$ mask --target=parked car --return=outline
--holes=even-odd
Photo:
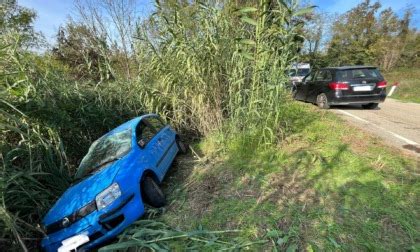
[[[293,64],[291,69],[290,69],[288,73],[289,79],[291,83],[300,82],[301,82],[304,77],[310,72],[310,64],[308,63],[296,63],[294,64]]]
[[[116,236],[145,213],[144,202],[154,207],[162,207],[165,203],[165,198],[159,186],[178,152],[186,152],[186,147],[177,134],[170,126],[165,124],[157,115],[149,114],[131,120],[114,129],[97,140],[91,145],[88,152],[81,162],[75,176],[78,181],[65,191],[43,219],[43,224],[47,235],[41,242],[42,248],[47,251],[69,251],[75,249],[88,250]]]
[[[369,66],[344,66],[342,67],[332,67],[324,68],[319,70],[313,71],[303,78],[302,82],[295,83],[292,90],[293,95],[295,99],[309,102],[317,104],[321,109],[327,109],[332,105],[361,104],[364,109],[372,109],[377,108],[379,103],[384,102],[386,95],[386,87],[387,83],[377,68]]]

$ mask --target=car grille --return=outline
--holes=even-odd
[[[45,229],[46,233],[49,234],[56,232],[71,225],[80,219],[95,211],[97,209],[95,200],[92,201],[75,212],[53,223],[46,226]]]

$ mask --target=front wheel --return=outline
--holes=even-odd
[[[362,108],[367,109],[375,109],[377,108],[379,104],[377,103],[370,103],[368,104],[364,104],[363,103]]]
[[[293,85],[291,92],[292,98],[295,99],[296,99],[297,93],[297,89],[296,85]]]
[[[142,188],[142,194],[146,203],[153,207],[159,208],[164,206],[165,204],[166,206],[166,199],[163,193],[163,192],[159,186],[152,177],[148,176],[143,179],[141,186]]]
[[[329,105],[327,96],[323,93],[322,93],[318,95],[316,101],[317,106],[322,109],[329,109],[330,107],[330,105]]]

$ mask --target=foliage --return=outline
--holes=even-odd
[[[406,41],[407,41],[401,54],[401,57],[399,61],[396,65],[397,67],[401,68],[406,67],[408,68],[413,67],[417,67],[417,70],[420,66],[420,32],[416,31],[410,31],[407,35]]]
[[[220,128],[225,121],[232,123],[231,129],[245,130],[258,123],[264,131],[262,142],[273,141],[278,128],[279,112],[276,108],[282,101],[282,85],[287,80],[283,74],[296,55],[300,23],[296,20],[297,14],[301,15],[311,9],[299,10],[295,2],[290,6],[268,1],[263,1],[254,7],[237,8],[233,3],[220,10],[217,6],[205,5],[200,3],[184,4],[173,3],[174,12],[167,12],[158,2],[157,11],[146,25],[150,29],[139,29],[138,50],[150,56],[139,60],[140,65],[147,67],[140,75],[140,81],[144,83],[151,82],[150,92],[160,95],[148,96],[148,103],[157,104],[163,107],[152,107],[157,111],[165,115],[178,125],[194,130],[200,134],[206,134]],[[145,59],[150,64],[143,64]]]
[[[384,74],[385,79],[391,84],[398,83],[398,87],[392,96],[392,98],[398,99],[403,101],[420,103],[420,72],[418,68],[398,68]]]
[[[20,34],[20,38],[19,42],[20,46],[25,46],[27,47],[35,45],[38,39],[35,32],[33,27],[33,23],[36,17],[35,12],[31,10],[18,5],[16,0],[6,0],[0,3],[0,34],[6,34],[10,32],[14,32]]]
[[[382,5],[378,2],[373,2],[366,0],[345,13],[334,18],[330,15],[320,14],[315,14],[305,25],[305,34],[307,38],[301,60],[311,62],[316,68],[328,66],[353,65],[371,64],[377,66],[386,71],[396,67],[408,66],[419,64],[418,55],[418,33],[415,29],[411,29],[410,26],[413,9],[406,9],[404,14],[401,18],[390,8],[384,9],[380,11]],[[327,24],[330,19],[335,20],[330,27]],[[323,48],[318,48],[320,44]]]
[[[196,229],[199,225],[208,230],[241,229],[240,237],[250,240],[267,238],[270,242],[253,246],[252,251],[284,251],[289,250],[306,251],[417,250],[420,231],[418,200],[420,196],[419,162],[400,154],[398,150],[383,145],[380,140],[367,133],[348,125],[332,113],[321,111],[308,104],[293,103],[284,109],[290,130],[286,132],[284,141],[278,145],[267,148],[256,147],[258,140],[251,132],[228,136],[219,133],[208,136],[193,148],[204,158],[193,160],[180,160],[164,189],[170,203],[166,211],[157,220],[184,230]]]
[[[88,24],[70,22],[61,30],[57,47],[54,51],[39,55],[26,50],[26,44],[20,42],[25,38],[24,26],[31,25],[32,19],[27,22],[23,20],[16,23],[17,29],[9,29],[0,35],[0,127],[1,133],[0,144],[2,169],[0,198],[1,202],[1,229],[2,249],[34,249],[43,232],[39,225],[41,218],[52,204],[70,184],[76,167],[91,142],[122,122],[145,112],[157,112],[165,117],[180,130],[198,135],[203,135],[224,130],[228,135],[251,130],[260,135],[258,144],[271,144],[282,140],[281,122],[285,120],[280,107],[285,106],[288,101],[281,88],[285,81],[284,71],[295,57],[300,43],[299,31],[302,25],[299,16],[309,12],[312,8],[300,9],[294,1],[290,2],[261,1],[252,6],[236,5],[227,1],[223,6],[213,1],[206,4],[195,2],[175,3],[167,13],[158,3],[156,13],[142,25],[137,26],[138,34],[134,49],[125,62],[132,68],[139,62],[138,74],[134,77],[121,71],[119,51],[103,37],[90,32],[92,28]]]
[[[372,47],[377,39],[378,34],[374,30],[376,22],[375,15],[381,6],[378,2],[370,5],[370,1],[364,1],[357,6],[346,13],[336,21],[333,27],[333,34],[328,49],[328,53],[334,65],[347,64],[364,64],[373,61],[374,57],[372,50]]]
[[[109,48],[106,41],[105,35],[99,37],[92,33],[90,31],[87,26],[81,24],[77,24],[73,22],[68,22],[64,28],[60,28],[57,39],[57,43],[52,52],[55,58],[68,66],[71,71],[72,76],[78,79],[86,79],[101,82],[105,80],[110,80],[114,78],[112,71]]]
[[[266,243],[266,240],[253,241],[253,242],[242,241],[237,239],[222,239],[220,236],[228,234],[232,234],[240,232],[239,230],[210,231],[201,229],[188,232],[178,230],[174,230],[166,224],[152,220],[139,220],[133,224],[130,228],[123,232],[119,237],[118,243],[113,244],[102,247],[99,251],[112,251],[133,248],[139,248],[140,251],[146,248],[155,251],[187,250],[189,251],[193,250],[208,251],[233,250],[246,249],[256,244]]]
[[[0,218],[1,238],[20,243],[20,247],[34,248],[35,242],[44,232],[39,228],[40,219],[69,185],[76,166],[86,151],[90,143],[107,131],[140,112],[134,108],[128,109],[115,94],[116,88],[112,87],[99,91],[93,86],[84,88],[82,93],[78,85],[69,80],[63,79],[62,70],[53,65],[54,60],[49,57],[47,62],[35,55],[22,52],[12,45],[6,46],[0,41],[0,76],[1,80],[0,119],[1,137],[0,141],[1,179],[1,213]],[[3,242],[4,246],[11,247],[10,243]]]

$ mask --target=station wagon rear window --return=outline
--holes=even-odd
[[[371,79],[369,78],[381,79],[382,77],[378,70],[374,68],[362,68],[360,69],[355,69],[341,70],[337,71],[336,75],[338,80],[345,80],[362,79],[366,78]]]
[[[88,153],[86,155],[82,160],[75,177],[77,178],[81,178],[93,173],[106,164],[124,156],[130,151],[131,147],[131,128],[126,130],[109,135],[105,135],[94,142],[89,149]]]

